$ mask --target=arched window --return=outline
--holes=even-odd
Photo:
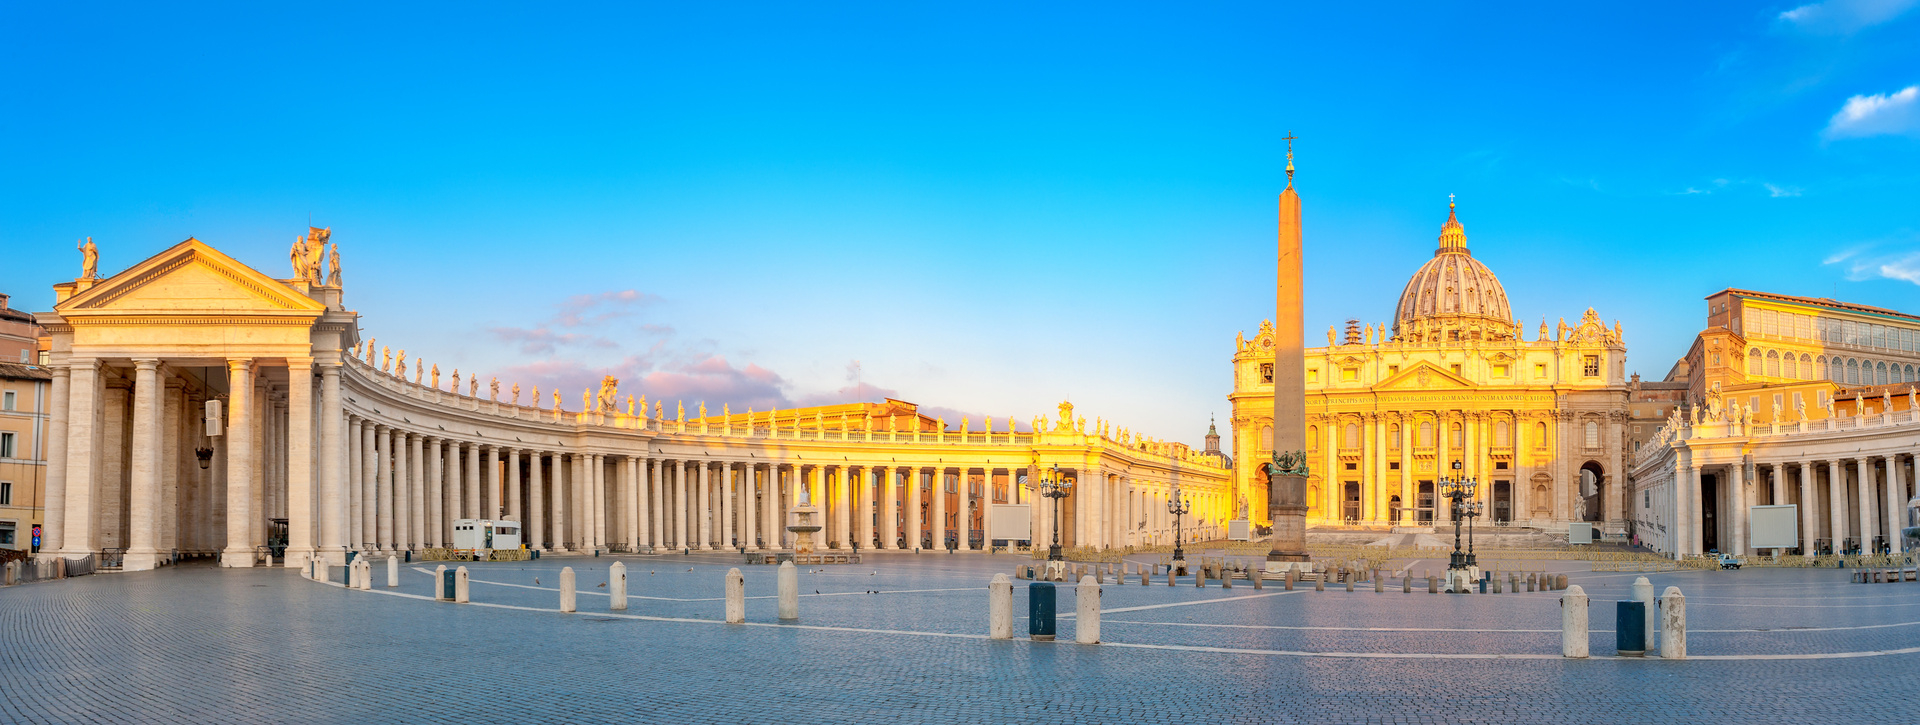
[[[1533,441],[1534,445],[1538,448],[1546,448],[1548,445],[1548,425],[1544,422],[1540,422],[1535,425],[1536,432]]]
[[[1421,447],[1431,447],[1434,445],[1433,436],[1433,425],[1431,421],[1423,421],[1420,426],[1419,440],[1418,445]]]
[[[1391,450],[1398,450],[1402,447],[1401,438],[1401,428],[1399,424],[1390,424],[1388,432],[1389,438],[1388,443]]]
[[[1318,450],[1320,444],[1318,426],[1310,426],[1308,430],[1308,445],[1310,450]]]
[[[1780,377],[1780,367],[1778,355],[1777,351],[1768,351],[1766,365],[1766,374],[1770,377]]]
[[[1849,358],[1846,362],[1845,382],[1852,384],[1856,384],[1860,383],[1859,366],[1858,360]]]
[[[1887,365],[1883,362],[1876,364],[1876,374],[1875,379],[1878,381],[1874,384],[1884,385],[1889,383]]]
[[[1914,366],[1908,365],[1904,367],[1905,377],[1905,382],[1916,382]]]
[[[1361,443],[1357,424],[1350,423],[1345,426],[1342,442],[1342,448],[1359,448]]]
[[[1273,427],[1269,425],[1261,427],[1259,443],[1261,450],[1269,451],[1273,450]]]
[[[1841,362],[1838,358],[1828,359],[1822,356],[1818,363],[1821,375],[1819,379],[1839,382],[1844,380],[1844,374]]]
[[[1599,426],[1597,422],[1593,421],[1587,421],[1585,425],[1585,443],[1587,448],[1596,448],[1600,447],[1600,441]]]
[[[1782,376],[1791,379],[1798,378],[1796,360],[1795,354],[1789,353],[1784,356],[1783,364]]]
[[[1507,422],[1503,421],[1497,421],[1495,427],[1495,445],[1502,447],[1509,446],[1509,430]]]
[[[1464,439],[1462,429],[1460,423],[1454,423],[1450,425],[1450,446],[1455,451],[1461,451],[1464,447]]]
[[[1803,379],[1815,379],[1819,377],[1814,366],[1813,357],[1803,353],[1800,357]]]
[[[1750,351],[1748,368],[1747,372],[1751,375],[1759,375],[1763,374],[1762,354],[1758,348],[1755,348]]]

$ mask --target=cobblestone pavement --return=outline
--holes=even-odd
[[[1612,601],[1626,596],[1635,574],[1585,572],[1579,562],[1541,562],[1534,567],[1568,574],[1592,596],[1592,661],[1560,659],[1558,593],[1466,595],[1360,591],[1265,588],[1109,583],[1102,589],[1103,646],[1074,645],[1072,618],[1060,620],[1060,643],[1026,642],[1023,618],[1011,643],[985,640],[985,582],[1022,561],[1000,556],[882,555],[866,566],[802,567],[799,625],[776,623],[773,567],[746,567],[749,626],[721,625],[723,574],[735,558],[714,555],[629,557],[630,609],[610,613],[604,587],[610,558],[551,557],[534,562],[471,565],[473,606],[431,602],[431,564],[403,565],[400,587],[387,590],[384,561],[376,566],[373,593],[322,585],[285,570],[224,570],[202,565],[17,586],[0,590],[0,722],[1190,722],[1615,722],[1649,717],[1687,722],[1920,722],[1920,583],[1852,585],[1843,569],[1650,573],[1657,588],[1677,585],[1688,595],[1690,662],[1614,658]],[[575,567],[581,591],[578,614],[555,612],[560,567]],[[1059,612],[1074,612],[1072,587],[1060,586]],[[1016,582],[1016,614],[1026,612],[1026,582]]]

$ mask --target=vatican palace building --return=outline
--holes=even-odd
[[[1451,203],[1435,253],[1414,272],[1398,299],[1390,326],[1349,323],[1344,331],[1329,329],[1327,346],[1305,350],[1309,525],[1316,528],[1431,527],[1449,521],[1448,501],[1436,495],[1443,476],[1466,476],[1478,481],[1476,499],[1485,507],[1481,524],[1566,530],[1570,522],[1590,522],[1600,537],[1624,537],[1628,528],[1625,488],[1627,401],[1626,351],[1618,322],[1608,328],[1591,308],[1572,326],[1563,320],[1550,332],[1543,320],[1530,341],[1492,270],[1471,255],[1463,227]],[[1270,459],[1274,342],[1272,326],[1264,321],[1252,339],[1241,335],[1233,359],[1232,456],[1243,462]],[[1235,495],[1254,500],[1254,511],[1266,511],[1264,478],[1256,466],[1241,465],[1234,474]]]
[[[350,552],[401,552],[448,546],[456,519],[520,520],[530,548],[550,552],[722,550],[765,551],[790,546],[788,511],[803,503],[822,508],[827,548],[976,551],[996,544],[1052,541],[1056,514],[1065,546],[1104,549],[1172,541],[1169,497],[1192,501],[1183,526],[1188,536],[1224,537],[1234,505],[1233,474],[1225,457],[1139,436],[1061,404],[1052,419],[957,421],[930,419],[902,400],[768,411],[707,410],[699,401],[649,401],[605,380],[597,390],[523,394],[517,385],[441,368],[360,336],[361,314],[345,306],[338,251],[317,228],[294,246],[292,278],[277,279],[192,238],[109,277],[97,274],[90,242],[80,278],[55,285],[55,310],[36,315],[52,340],[45,367],[50,371],[44,551],[124,570],[149,569],[188,557],[217,557],[224,566],[300,565],[314,556],[339,566]],[[1438,389],[1468,386],[1503,349],[1544,361],[1563,346],[1493,341],[1497,325],[1477,317],[1486,342],[1425,343],[1416,354],[1437,366],[1379,376],[1387,387],[1417,380]],[[1326,365],[1350,358],[1405,359],[1397,343],[1325,351]],[[1076,483],[1060,502],[1034,495],[1027,485],[1056,468]],[[1323,413],[1332,420],[1376,420],[1335,397],[1329,384]],[[1511,452],[1474,437],[1474,460],[1511,460]],[[1404,324],[1446,325],[1469,316],[1418,316]],[[1564,460],[1547,459],[1557,491],[1564,488]],[[1458,418],[1463,405],[1433,420],[1476,424],[1493,418]],[[1426,469],[1462,448],[1425,452]],[[1576,348],[1612,356],[1619,347],[1597,343]],[[1575,502],[1564,498],[1545,510],[1562,517]],[[1556,420],[1555,441],[1577,421]]]

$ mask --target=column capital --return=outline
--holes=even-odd
[[[157,371],[161,364],[161,360],[157,358],[135,358],[132,360],[137,370],[146,371]]]
[[[286,366],[291,370],[310,370],[315,364],[314,358],[308,357],[290,357],[286,359]]]
[[[238,372],[251,370],[255,361],[251,358],[229,358],[227,361],[227,369],[231,372]]]

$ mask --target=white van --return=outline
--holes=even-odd
[[[452,548],[458,550],[501,549],[516,550],[521,547],[521,522],[510,520],[492,520],[458,519],[454,522]]]

